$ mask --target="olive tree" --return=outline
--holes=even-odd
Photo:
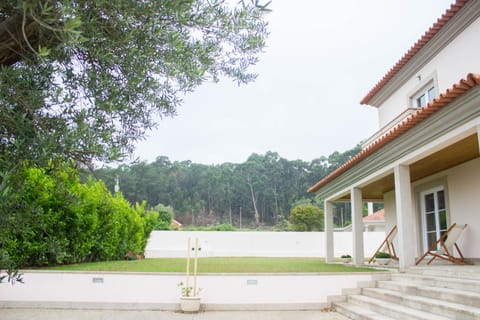
[[[136,141],[143,138],[145,131],[155,126],[154,115],[171,116],[175,114],[184,94],[193,90],[206,80],[216,81],[225,76],[246,84],[256,77],[247,69],[257,62],[259,54],[264,46],[267,33],[265,17],[268,8],[257,1],[241,1],[235,4],[224,0],[146,0],[142,1],[124,0],[119,1],[103,0],[6,0],[0,8],[0,140],[1,167],[26,159],[37,162],[54,157],[68,158],[87,163],[96,159],[104,161],[114,160],[131,151]]]

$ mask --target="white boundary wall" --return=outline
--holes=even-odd
[[[12,286],[8,284],[0,284],[0,307],[59,308],[86,308],[101,309],[107,308],[163,310],[179,310],[180,289],[177,285],[181,281],[185,281],[185,274],[98,273],[76,272],[24,271],[25,284],[18,283]],[[341,294],[341,288],[356,288],[358,281],[369,281],[376,277],[389,276],[383,273],[332,273],[328,274],[226,274],[218,275],[210,274],[198,276],[198,284],[201,289],[203,310],[280,310],[317,309],[326,306],[328,296]]]
[[[24,276],[25,284],[18,283],[12,286],[8,284],[0,284],[0,307],[61,308],[106,308],[164,310],[178,310],[180,290],[177,283],[185,280],[185,274],[133,273],[25,271]],[[341,294],[341,288],[355,288],[358,281],[370,281],[372,277],[387,276],[383,274],[356,273],[352,274],[345,273],[326,274],[203,274],[198,277],[198,284],[201,290],[203,310],[279,310],[318,309],[326,306],[328,296]],[[200,256],[259,256],[282,257],[324,257],[324,233],[313,232],[194,232],[154,231],[150,237],[146,251],[146,257],[185,257],[188,239],[198,238],[201,247]],[[335,233],[335,255],[352,254],[352,237],[350,232]],[[385,236],[384,232],[364,233],[366,257],[371,255]]]
[[[171,257],[186,257],[188,238],[192,238],[192,247],[195,238],[199,238],[200,255],[205,257],[212,256],[224,257],[233,256],[293,257],[325,257],[325,232],[248,232],[234,231],[230,232],[214,231],[153,231],[149,239],[145,252],[146,258]],[[334,256],[339,257],[345,254],[352,254],[353,241],[351,232],[334,232]],[[371,256],[385,238],[385,232],[364,232],[364,239],[365,257]]]

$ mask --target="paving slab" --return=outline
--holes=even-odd
[[[244,320],[255,320],[259,319],[266,320],[348,320],[345,317],[335,312],[309,311],[210,311],[193,314],[186,314],[177,312],[161,311],[135,310],[93,310],[71,309],[67,310],[63,309],[36,309],[20,308],[10,309],[0,309],[0,319],[5,320],[85,320],[136,320],[140,319],[145,320]]]

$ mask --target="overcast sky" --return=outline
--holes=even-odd
[[[300,159],[307,161],[338,151],[342,152],[351,148],[374,133],[378,128],[376,108],[363,106],[358,103],[370,90],[451,4],[454,0],[346,0],[338,1],[316,0],[273,0],[270,7],[273,11],[268,16],[270,34],[265,51],[260,57],[260,61],[252,70],[260,75],[254,83],[239,87],[229,79],[216,84],[206,83],[185,98],[176,117],[159,120],[158,130],[148,132],[148,138],[137,145],[137,150],[130,160],[137,158],[151,162],[158,156],[167,156],[173,161],[191,160],[196,163],[217,164],[227,162],[242,163],[253,153],[264,154],[268,151],[273,151],[290,160]]]

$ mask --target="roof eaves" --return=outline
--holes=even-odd
[[[418,110],[413,114],[409,116],[387,132],[371,143],[348,161],[325,177],[307,190],[309,193],[317,191],[323,186],[327,184],[360,162],[367,157],[394,140],[415,126],[428,118],[436,112],[471,89],[476,86],[480,86],[480,74],[469,73],[464,80],[462,79],[432,101],[423,108]]]
[[[450,6],[450,7],[424,34],[384,76],[359,103],[363,105],[368,104],[373,97],[407,64],[437,33],[469,0],[457,0],[457,1]]]

